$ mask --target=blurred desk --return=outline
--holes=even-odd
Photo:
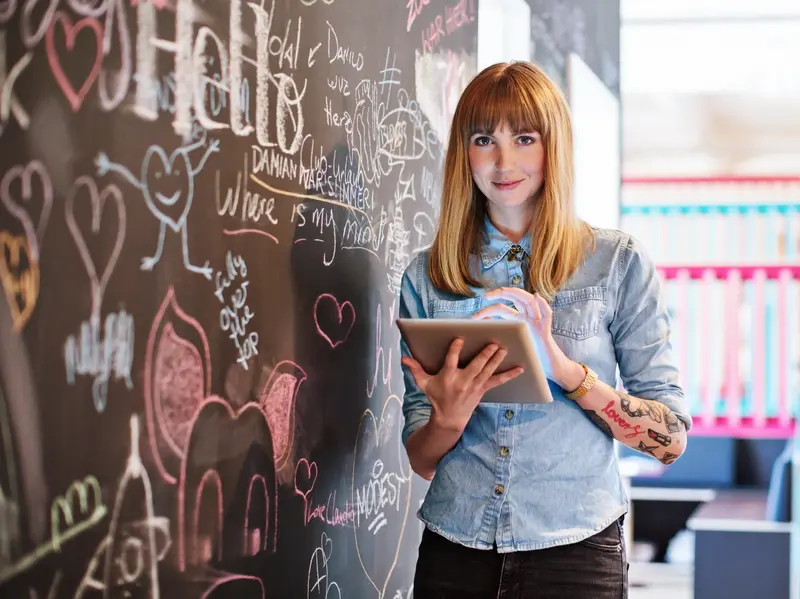
[[[633,504],[631,488],[631,479],[635,477],[643,477],[656,478],[662,474],[666,466],[652,458],[646,457],[632,456],[618,459],[619,468],[626,494],[629,500],[629,510],[625,522],[624,530],[626,549],[629,556],[633,550]]]

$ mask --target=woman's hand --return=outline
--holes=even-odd
[[[501,304],[490,305],[473,315],[474,319],[501,318],[523,320],[527,322],[534,333],[538,335],[546,355],[546,361],[543,365],[547,376],[557,384],[568,391],[575,389],[582,383],[585,373],[582,367],[568,358],[554,340],[552,333],[552,309],[546,300],[538,294],[532,294],[522,289],[511,287],[505,287],[486,292],[483,297],[489,300],[508,300],[514,304],[514,308]]]
[[[476,407],[485,393],[491,389],[507,382],[520,375],[524,370],[520,367],[496,375],[495,372],[508,352],[494,344],[487,345],[465,368],[459,368],[459,356],[464,343],[462,339],[455,339],[450,345],[443,368],[434,375],[427,373],[415,359],[404,355],[401,361],[410,371],[420,389],[429,399],[433,408],[431,419],[438,426],[448,430],[463,432]]]

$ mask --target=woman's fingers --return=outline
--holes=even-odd
[[[529,303],[529,317],[535,324],[539,324],[542,319],[543,315],[541,308],[535,296],[533,296],[534,300]]]
[[[504,299],[513,303],[517,311],[527,319],[537,321],[541,317],[536,315],[538,314],[538,306],[536,306],[533,296],[527,292],[523,290],[515,288],[500,288],[484,294],[484,297],[491,299]]]
[[[549,317],[552,313],[552,308],[548,302],[539,294],[535,294],[534,297],[537,304],[540,310],[542,317],[545,318]]]
[[[451,343],[445,358],[444,367],[454,371],[458,368],[460,356],[460,352],[464,344],[464,340],[460,338],[456,338]]]
[[[522,289],[511,287],[501,287],[488,292],[484,294],[484,298],[495,299],[505,299],[515,303],[520,302],[527,303],[532,299],[532,294]]]
[[[489,344],[477,355],[469,363],[464,370],[465,375],[471,380],[479,376],[482,371],[491,360],[499,353],[500,353],[499,346],[495,344]]]
[[[476,319],[481,319],[496,318],[496,317],[508,319],[514,319],[518,320],[520,316],[520,312],[516,309],[502,304],[494,304],[482,309],[474,314],[471,318]]]
[[[503,348],[500,348],[492,355],[490,359],[485,362],[475,379],[475,383],[479,385],[482,388],[501,364],[507,355],[507,350]]]
[[[492,375],[486,382],[483,389],[484,393],[509,381],[517,377],[523,373],[524,369],[521,367],[516,367],[505,372]]]
[[[516,308],[529,320],[537,324],[551,313],[551,307],[543,297],[537,293],[532,294],[524,290],[511,287],[503,287],[486,293],[484,296],[489,299],[503,299],[513,302]]]

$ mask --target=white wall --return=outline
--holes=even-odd
[[[478,3],[478,70],[499,62],[504,62],[514,60],[530,60],[531,26],[531,17],[530,8],[525,0],[485,0]]]

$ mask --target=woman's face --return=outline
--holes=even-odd
[[[528,226],[536,195],[542,185],[545,154],[541,136],[537,131],[523,132],[515,135],[506,123],[502,123],[492,134],[476,134],[471,137],[468,152],[471,171],[475,183],[487,199],[489,215],[496,223],[507,226],[524,228]]]

